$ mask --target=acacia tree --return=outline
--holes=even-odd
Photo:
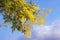
[[[31,0],[29,1],[31,2],[29,2],[25,0],[0,0],[0,12],[5,12],[0,14],[4,15],[3,16],[4,21],[5,19],[4,23],[9,23],[7,22],[11,23],[12,27],[11,25],[12,31],[17,30],[23,32],[27,37],[31,37],[31,34],[30,29],[31,29],[33,24],[36,23],[44,24],[44,22],[43,18],[46,14],[44,14],[39,8],[39,7],[32,2],[31,1]],[[41,14],[43,13],[43,16]],[[27,24],[27,22],[28,22],[28,23]]]

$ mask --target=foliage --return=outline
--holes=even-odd
[[[0,0],[0,12],[5,12],[0,14],[4,15],[3,16],[3,18],[5,21],[3,22],[7,23],[8,23],[8,22],[12,24],[11,29],[12,27],[12,31],[14,31],[16,29],[22,32],[28,37],[30,37],[31,36],[30,31],[32,27],[33,23],[37,23],[44,24],[44,17],[40,15],[40,14],[44,15],[46,14],[42,14],[42,13],[39,8],[38,6],[31,2],[27,2],[26,0]],[[28,25],[26,22],[28,22],[29,21]],[[39,12],[41,13],[38,13]]]

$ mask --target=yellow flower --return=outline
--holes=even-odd
[[[19,0],[19,4],[20,3],[23,8],[26,4],[24,5],[25,2],[20,0]]]
[[[24,33],[27,38],[31,38],[31,32],[27,30],[25,33]]]
[[[31,34],[30,30],[32,26],[32,24],[26,24],[28,25],[24,25],[26,26],[22,28],[24,29],[22,29],[24,34],[25,34],[26,37],[31,38]]]
[[[41,25],[45,24],[43,17],[40,17],[38,21]]]
[[[5,2],[4,4],[6,9],[10,8],[11,7],[11,3],[9,2]]]
[[[40,8],[36,6],[32,6],[32,8],[36,10]]]
[[[23,15],[21,19],[23,25],[24,23],[26,20],[26,19]]]
[[[26,10],[27,13],[29,17],[30,21],[34,21],[35,17],[31,11]]]
[[[35,10],[31,8],[30,7],[30,11],[35,12]]]
[[[18,15],[16,15],[15,18],[16,20],[18,17]]]
[[[53,11],[49,8],[45,9],[48,11],[46,12],[50,12]]]

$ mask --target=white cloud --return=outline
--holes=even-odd
[[[42,26],[38,25],[34,25],[32,31],[32,37],[29,39],[23,36],[21,36],[23,37],[18,39],[21,40],[26,40],[24,39],[29,40],[60,40],[60,20],[58,20],[54,21],[51,25],[40,25]]]
[[[42,36],[50,34],[50,29],[51,31],[50,26],[45,26],[47,25],[41,26],[38,25],[33,27],[33,31],[36,35],[37,33],[37,36]]]

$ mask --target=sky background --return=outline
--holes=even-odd
[[[36,24],[37,25],[33,25],[32,32],[32,37],[30,39],[25,37],[26,36],[22,35],[24,34],[18,31],[17,30],[12,33],[12,31],[9,24],[8,23],[8,27],[7,28],[3,27],[0,28],[0,40],[56,40],[60,40],[60,0],[39,0],[35,1],[33,0],[33,2],[37,4],[41,9],[46,8],[51,8],[52,10],[52,12],[50,12],[48,18],[47,16],[45,20],[46,24],[46,25],[41,26]],[[2,16],[0,13],[0,23],[3,23],[4,19],[3,21]],[[55,38],[56,38],[57,39],[55,39]]]

